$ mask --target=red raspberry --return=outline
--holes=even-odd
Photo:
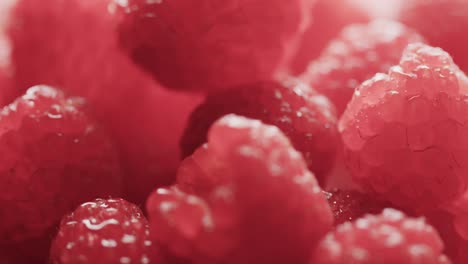
[[[453,224],[454,216],[446,212],[439,210],[425,215],[429,223],[435,228],[436,228],[444,244],[444,253],[451,259],[454,264],[463,264],[467,263],[468,259],[468,241],[464,240],[456,231]]]
[[[356,191],[341,190],[337,189],[333,189],[325,193],[326,197],[334,215],[335,225],[341,224],[345,222],[352,221],[367,214],[379,214],[389,204],[382,201],[377,200],[373,197],[369,195]]]
[[[340,121],[339,127],[345,147],[346,161],[356,182],[366,189],[379,195],[399,206],[418,211],[436,208],[452,201],[466,191],[468,170],[468,143],[464,124],[468,121],[468,104],[464,98],[468,87],[466,77],[453,62],[450,56],[442,50],[421,44],[410,44],[404,53],[399,66],[392,67],[387,75],[379,74],[362,84],[356,91]]]
[[[10,95],[9,94],[9,90],[11,90],[11,81],[7,74],[2,71],[2,69],[0,69],[0,88],[2,92],[0,92],[0,106],[3,106],[7,104],[9,99],[12,96]]]
[[[468,223],[467,225],[468,217],[468,192],[465,192],[462,196],[446,208],[444,208],[452,214],[450,218],[453,223],[449,223],[449,225],[453,225],[453,228],[461,239],[462,240],[468,240]],[[468,250],[468,241],[466,244]],[[468,261],[468,252],[466,255]],[[444,215],[448,215],[447,213]]]
[[[234,234],[237,230],[233,225],[237,224],[232,207],[231,202],[221,200],[224,198],[213,195],[209,203],[202,198],[183,191],[177,187],[168,188],[160,188],[148,199],[147,208],[149,214],[152,237],[159,243],[167,247],[170,254],[191,260],[187,262],[202,263],[206,261],[210,263],[217,259],[223,259],[229,252],[234,250],[238,244],[239,238]],[[232,191],[225,187],[224,191]],[[216,224],[214,217],[216,216]]]
[[[13,71],[10,59],[11,55],[11,46],[10,42],[8,38],[2,31],[3,26],[0,19],[0,107],[2,107],[10,102],[11,98],[14,97],[13,83],[12,76]],[[5,15],[5,9],[4,4],[0,4],[0,16]]]
[[[302,73],[310,62],[318,57],[329,41],[339,33],[346,25],[354,23],[363,23],[369,20],[368,15],[365,11],[361,9],[351,0],[314,0],[315,4],[310,10],[311,21],[310,25],[303,34],[298,50],[289,66],[291,73],[296,75]]]
[[[47,234],[47,230],[55,225],[64,214],[82,202],[100,195],[119,195],[121,191],[121,173],[115,149],[107,135],[86,113],[83,98],[66,98],[60,91],[44,86],[36,86],[28,90],[26,94],[1,110],[0,119],[0,215],[2,220],[0,226],[0,243],[18,241]]]
[[[304,84],[294,81],[290,81],[282,83],[270,81],[271,82],[262,82],[246,85],[211,95],[193,112],[181,143],[182,151],[185,156],[190,155],[194,150],[205,142],[208,129],[215,120],[226,114],[233,113],[252,118],[258,119],[268,124],[275,125],[279,127],[285,135],[289,137],[296,149],[302,153],[309,167],[319,178],[320,182],[324,181],[326,174],[333,165],[339,140],[336,131],[336,120],[333,107],[325,97],[317,94]]]
[[[379,72],[387,72],[391,66],[398,63],[403,51],[409,43],[423,41],[422,37],[414,31],[397,22],[382,20],[375,20],[368,24],[358,24],[345,27],[338,37],[331,41],[320,57],[309,65],[308,70],[304,73],[302,78],[319,92],[325,95],[335,104],[339,116],[343,113],[354,92],[355,88],[363,82]]]
[[[155,251],[149,238],[149,231],[148,222],[141,211],[137,206],[122,199],[96,199],[96,200],[82,204],[72,213],[63,218],[60,227],[58,234],[53,243],[51,250],[51,263],[56,264],[81,263],[98,263],[103,264],[126,263],[162,263],[156,259]]]
[[[332,227],[332,215],[328,205],[314,177],[309,171],[299,152],[295,151],[286,137],[274,126],[263,125],[261,122],[230,115],[216,122],[210,130],[208,144],[201,148],[180,167],[178,178],[178,186],[171,189],[159,189],[150,197],[147,204],[153,236],[163,244],[167,244],[175,254],[185,256],[195,263],[305,263],[310,255],[309,249]]]
[[[368,13],[370,17],[375,18],[389,18],[393,19],[399,14],[400,8],[400,4],[402,0],[383,1],[367,0],[351,0],[357,5]]]
[[[7,264],[26,264],[33,263],[35,262],[31,262],[24,257],[18,254],[19,253],[13,250],[15,249],[11,249],[7,247],[2,246],[2,248],[0,248],[0,263]]]
[[[339,226],[325,237],[316,249],[311,264],[339,264],[346,263],[373,264],[377,263],[388,264],[418,264],[422,263],[431,264],[451,263],[443,254],[442,256],[443,244],[435,229],[428,225],[423,218],[409,218],[399,211],[392,209],[385,209],[381,215],[368,215],[359,219],[352,223],[345,223]]]
[[[126,14],[120,28],[122,44],[129,52],[132,58],[166,86],[176,89],[187,89],[208,92],[260,80],[270,80],[277,69],[294,50],[293,43],[298,39],[300,30],[307,25],[308,19],[307,12],[310,0],[226,0],[221,2],[217,0],[187,1],[183,0],[163,1],[129,0],[122,8]]]
[[[464,37],[468,29],[468,4],[467,0],[433,0],[429,1],[425,0],[413,0],[409,1],[403,1],[402,10],[400,16],[401,21],[420,32],[428,40],[431,45],[441,47],[452,55],[456,63],[466,72],[468,71],[468,52],[466,48],[468,45],[468,38]]]
[[[157,186],[172,184],[180,156],[178,145],[187,119],[190,113],[200,100],[192,96],[168,91],[155,83],[152,77],[142,72],[121,50],[118,44],[116,29],[119,19],[108,12],[109,0],[94,0],[90,1],[72,0],[49,0],[45,1],[27,0],[17,0],[11,15],[8,31],[13,47],[12,59],[15,67],[15,80],[18,94],[31,86],[40,83],[51,84],[64,89],[67,93],[84,97],[90,102],[97,117],[115,139],[122,157],[127,176],[126,180],[127,198],[138,203],[143,203],[151,191]]]
[[[41,237],[15,243],[11,243],[3,244],[0,241],[0,263],[5,264],[20,264],[43,263],[48,263],[50,245],[52,238],[49,236],[57,231],[51,229],[48,235]]]

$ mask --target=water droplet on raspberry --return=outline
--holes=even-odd
[[[119,263],[161,263],[157,258],[157,251],[149,238],[149,230],[148,223],[142,212],[137,206],[122,199],[97,199],[81,205],[74,211],[63,218],[57,235],[53,243],[51,250],[51,262],[56,264],[79,263],[100,263],[104,264]]]
[[[85,102],[82,98],[67,97],[60,91],[47,86],[37,86],[30,89],[13,103],[3,108],[0,113],[0,174],[0,216],[2,220],[0,226],[0,243],[18,241],[47,235],[49,230],[59,221],[63,214],[72,209],[80,203],[99,195],[120,195],[122,187],[122,174],[116,154],[116,149],[106,133],[87,113]]]
[[[12,62],[15,69],[14,76],[16,95],[20,94],[32,85],[44,83],[59,87],[69,94],[81,96],[88,100],[96,117],[115,139],[125,172],[126,198],[138,204],[144,203],[150,192],[157,186],[172,184],[180,158],[178,144],[189,114],[201,100],[196,96],[168,91],[155,82],[151,76],[138,68],[119,47],[116,30],[120,17],[109,13],[108,9],[110,0],[81,1],[77,0],[49,0],[45,3],[34,0],[19,0],[14,4],[10,17],[7,30],[12,46]]]
[[[224,263],[255,263],[292,261],[296,263],[304,263],[309,257],[310,249],[332,225],[332,217],[330,209],[314,176],[309,171],[301,155],[293,149],[288,139],[275,127],[263,124],[259,121],[228,115],[214,123],[208,134],[208,142],[183,162],[178,174],[178,184],[170,189],[159,189],[149,198],[147,206],[150,217],[151,229],[156,239],[164,244],[168,244],[173,253],[181,255],[195,261],[220,261]]]
[[[306,72],[302,75],[302,79],[312,87],[329,98],[333,102],[337,109],[338,115],[342,114],[351,98],[356,87],[379,72],[387,72],[391,66],[397,64],[401,57],[403,51],[409,43],[422,42],[423,38],[413,30],[408,28],[401,24],[396,22],[385,20],[375,20],[367,24],[355,24],[345,27],[337,37],[330,42],[317,60],[311,62]]]
[[[363,263],[368,264],[381,262],[383,260],[387,263],[391,264],[404,263],[431,263],[436,264],[449,262],[446,257],[442,255],[443,244],[435,229],[428,225],[423,218],[411,218],[407,217],[402,213],[393,209],[386,209],[379,215],[368,215],[358,219],[351,223],[347,222],[338,226],[324,238],[316,249],[311,264],[320,264],[325,263],[329,264],[352,263]]]
[[[367,214],[377,214],[381,212],[385,207],[388,207],[388,203],[380,201],[369,195],[356,191],[334,189],[324,193],[326,196],[333,213],[334,213],[335,225],[341,224],[345,222],[352,221]]]
[[[466,171],[468,148],[465,124],[468,120],[468,106],[464,98],[466,91],[466,77],[453,62],[450,56],[442,50],[422,44],[410,44],[404,53],[399,65],[392,67],[388,74],[379,74],[362,84],[356,91],[340,121],[339,127],[345,147],[345,158],[356,183],[401,207],[419,211],[436,208],[449,203],[462,194],[466,189],[467,182]]]
[[[468,71],[468,52],[466,48],[468,44],[468,40],[463,37],[468,29],[468,17],[464,15],[468,12],[468,2],[464,0],[450,0],[452,1],[438,0],[427,1],[423,0],[414,0],[410,1],[403,1],[400,17],[401,21],[409,26],[414,28],[420,32],[428,41],[432,45],[442,48],[451,54],[456,62],[465,72]]]
[[[308,86],[296,81],[288,81],[283,83],[270,81],[272,82],[261,82],[234,88],[230,90],[210,95],[192,114],[181,143],[183,153],[187,156],[206,141],[207,132],[211,124],[218,118],[226,114],[233,113],[251,118],[259,119],[264,123],[278,126],[285,135],[289,137],[295,148],[301,152],[310,168],[317,176],[321,183],[325,181],[326,174],[332,168],[339,143],[336,130],[334,108],[325,97],[316,93]]]

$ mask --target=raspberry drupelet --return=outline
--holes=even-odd
[[[153,75],[156,79],[169,88],[210,92],[256,81],[272,79],[278,69],[294,51],[294,45],[300,36],[300,32],[307,26],[310,0],[226,0],[221,2],[217,0],[188,1],[184,0],[160,1],[130,0],[123,5],[121,9],[125,14],[125,18],[120,27],[121,43],[135,61]]]
[[[329,43],[318,59],[311,62],[301,78],[312,87],[329,98],[336,107],[338,116],[342,114],[351,98],[356,87],[377,73],[382,72],[387,72],[390,67],[398,63],[404,50],[409,43],[419,42],[423,42],[423,38],[419,34],[400,23],[388,20],[375,20],[367,24],[355,24],[345,27],[338,36]]]
[[[61,91],[45,86],[36,86],[28,90],[26,94],[1,110],[0,117],[0,185],[2,189],[0,193],[0,243],[11,243],[46,235],[60,220],[63,215],[81,203],[97,196],[120,195],[122,188],[122,174],[114,145],[106,133],[86,112],[86,106],[83,98],[68,98]]]
[[[52,245],[50,258],[52,264],[63,264],[86,263],[93,264],[97,263],[104,264],[124,263],[161,264],[161,259],[157,259],[157,255],[158,251],[153,247],[149,237],[149,229],[148,222],[142,212],[137,206],[122,199],[95,199],[95,200],[81,204],[77,209],[63,218],[57,235]]]
[[[295,148],[301,152],[310,169],[317,177],[320,183],[324,182],[327,174],[333,165],[339,143],[339,136],[336,129],[336,120],[334,106],[323,96],[318,94],[306,85],[295,80],[288,80],[283,82],[273,81],[260,82],[233,88],[229,90],[210,95],[192,114],[187,127],[181,141],[182,152],[185,156],[189,155],[206,141],[207,133],[209,128],[215,120],[227,114],[233,113],[251,118],[258,119],[265,123],[278,126],[285,135],[289,137]]]
[[[293,149],[290,142],[276,127],[262,124],[261,122],[232,115],[228,115],[215,122],[209,131],[208,142],[183,162],[178,175],[178,184],[169,189],[158,189],[149,199],[147,205],[151,230],[156,241],[169,247],[174,254],[185,257],[195,263],[307,263],[311,249],[332,226],[332,214],[325,198],[314,176],[309,171],[300,153]]]
[[[348,222],[338,226],[335,230],[329,233],[321,242],[315,250],[314,255],[310,264],[342,264],[346,263],[361,264],[373,264],[377,263],[386,264],[435,264],[450,263],[447,257],[442,254],[443,248],[443,244],[435,229],[425,222],[424,218],[411,218],[407,217],[402,213],[393,209],[386,209],[379,215],[367,215],[358,219],[352,223]]]
[[[387,74],[378,74],[361,85],[356,91],[340,121],[339,126],[345,148],[345,158],[355,182],[365,189],[374,193],[404,208],[419,211],[436,208],[448,204],[465,192],[467,186],[468,150],[467,129],[464,124],[468,121],[468,103],[466,99],[468,88],[466,76],[459,69],[448,54],[440,49],[421,44],[410,44],[404,52],[399,65],[392,67]]]
[[[431,45],[440,47],[449,53],[460,68],[468,73],[468,51],[466,47],[468,46],[468,38],[465,37],[468,27],[468,2],[464,0],[433,0],[429,1],[423,0],[413,0],[409,1],[402,1],[402,9],[398,18],[405,24],[417,30],[424,36]]]

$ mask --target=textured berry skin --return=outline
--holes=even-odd
[[[353,221],[367,214],[379,214],[389,204],[378,200],[371,196],[357,191],[345,190],[334,189],[323,193],[327,196],[326,197],[334,215],[334,222],[336,226],[345,222]]]
[[[322,51],[327,45],[329,41],[337,35],[346,25],[356,23],[363,23],[369,20],[368,14],[363,10],[359,8],[350,0],[315,0],[315,3],[310,10],[311,22],[309,26],[303,34],[298,50],[289,64],[289,71],[294,75],[300,74],[306,70],[308,64],[319,56]]]
[[[13,7],[9,23],[8,34],[13,44],[12,59],[15,70],[14,80],[18,96],[32,85],[45,83],[64,89],[67,93],[84,97],[89,101],[98,119],[114,137],[120,153],[127,176],[125,185],[127,190],[126,198],[138,204],[143,204],[149,194],[155,187],[173,183],[180,156],[178,144],[189,114],[200,101],[197,97],[168,91],[154,82],[153,78],[139,69],[119,47],[116,28],[120,18],[108,12],[116,7],[108,4],[113,0],[95,0],[91,1],[71,0],[50,0],[46,2],[33,0],[18,0]]]
[[[464,0],[433,0],[429,1],[423,0],[414,0],[410,1],[403,1],[400,17],[401,21],[409,26],[419,31],[428,41],[431,45],[443,48],[451,55],[463,71],[468,72],[468,52],[466,48],[468,45],[468,39],[464,37],[468,29],[468,17],[464,14],[468,14],[468,2]]]
[[[120,195],[122,187],[121,171],[114,146],[104,131],[85,112],[84,100],[80,98],[67,98],[59,91],[46,86],[36,86],[28,90],[26,94],[1,110],[0,117],[0,216],[2,220],[0,226],[0,243],[18,241],[47,234],[48,229],[58,223],[64,214],[82,202],[98,196]]]
[[[447,225],[453,226],[453,230],[454,230],[460,238],[460,240],[467,240],[465,248],[468,248],[468,226],[467,222],[468,218],[468,192],[465,192],[462,196],[444,209],[449,212],[442,215],[451,220],[447,220],[443,223],[448,223]],[[468,261],[468,253],[465,255]],[[438,217],[442,219],[442,216]]]
[[[311,248],[331,228],[333,219],[331,211],[314,176],[307,170],[307,166],[299,153],[293,149],[290,142],[276,127],[265,125],[260,122],[232,115],[228,115],[216,122],[209,131],[208,144],[197,150],[194,155],[186,159],[179,170],[177,186],[170,189],[159,189],[148,199],[147,208],[149,213],[151,229],[156,240],[163,244],[167,244],[174,253],[188,258],[194,263],[288,263],[307,263]]]
[[[359,219],[352,223],[345,223],[339,226],[325,237],[315,250],[314,255],[310,264],[373,264],[377,263],[386,264],[432,264],[451,263],[443,254],[442,256],[443,244],[435,229],[426,223],[423,218],[409,218],[399,211],[392,209],[386,209],[379,215],[368,215]]]
[[[416,32],[397,22],[386,20],[375,20],[367,24],[355,24],[345,27],[341,33],[335,38],[328,45],[317,60],[311,62],[306,72],[302,75],[302,79],[312,87],[329,98],[335,105],[339,116],[343,113],[354,92],[355,88],[363,82],[379,72],[387,72],[390,67],[398,63],[401,57],[403,51],[409,43],[418,42],[423,42],[423,38]]]
[[[336,128],[336,118],[334,112],[334,108],[325,97],[316,93],[308,86],[294,80],[283,82],[270,81],[266,82],[261,82],[234,88],[209,96],[192,114],[181,142],[182,151],[185,156],[190,155],[194,150],[205,142],[208,129],[215,120],[226,114],[233,113],[251,118],[258,119],[267,124],[278,126],[285,135],[289,137],[296,149],[302,153],[311,171],[316,174],[320,182],[324,181],[326,174],[333,165],[339,140]]]
[[[181,0],[151,2],[144,0],[131,0],[121,8],[127,14],[120,28],[122,44],[129,52],[131,57],[163,84],[170,88],[208,92],[261,80],[270,80],[280,65],[285,62],[294,50],[294,43],[299,38],[299,33],[308,23],[308,12],[309,0],[292,0],[287,2],[280,0],[228,0],[220,2],[216,0],[189,1]]]
[[[436,211],[425,214],[425,216],[428,222],[436,229],[444,243],[444,254],[450,258],[454,264],[462,264],[467,263],[468,259],[468,241],[464,240],[458,233],[455,228],[453,221],[454,221],[454,216],[451,214],[441,210]]]
[[[421,44],[411,44],[405,51],[399,65],[391,68],[388,74],[379,74],[362,84],[356,91],[340,121],[339,126],[345,148],[345,157],[354,179],[360,186],[381,196],[398,206],[417,211],[432,209],[451,202],[465,191],[467,182],[468,143],[464,124],[468,121],[468,104],[464,98],[468,87],[466,77],[453,62],[450,56],[442,50]]]
[[[137,206],[122,199],[97,199],[80,205],[73,213],[66,216],[62,219],[59,231],[53,243],[51,250],[51,263],[56,264],[89,263],[100,263],[104,264],[123,263],[160,263],[155,257],[156,251],[152,247],[152,243],[149,239],[149,229],[148,222],[141,211]]]

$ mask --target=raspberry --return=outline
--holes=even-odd
[[[49,235],[41,237],[15,243],[0,244],[0,263],[5,264],[19,264],[42,263],[48,263],[49,252],[51,241],[51,239]],[[49,234],[55,233],[55,230],[50,230]]]
[[[214,218],[212,210],[205,200],[195,195],[183,191],[176,187],[171,188],[160,188],[148,199],[147,208],[150,219],[151,231],[154,240],[163,245],[167,246],[169,251],[172,255],[190,259],[195,263],[206,261],[212,259],[221,258],[236,247],[234,228],[230,227],[235,221],[232,213],[220,206],[217,215],[222,213],[219,223],[214,223]],[[230,203],[222,204],[222,197],[212,197],[211,206],[216,202],[230,209]],[[223,224],[221,217],[223,217],[226,222]]]
[[[388,75],[380,74],[365,82],[357,90],[338,124],[344,144],[346,161],[355,181],[367,190],[371,191],[401,207],[418,211],[437,208],[454,200],[466,190],[467,179],[468,145],[464,123],[468,121],[468,106],[464,98],[468,87],[466,77],[453,62],[450,56],[442,50],[421,44],[410,44],[404,53],[399,65],[391,68]]]
[[[451,219],[452,222],[448,221],[448,225],[453,225],[453,228],[456,232],[460,238],[460,240],[466,240],[467,249],[468,247],[468,226],[467,222],[468,218],[468,192],[465,192],[462,196],[451,204],[445,209],[451,213],[450,217],[445,217]],[[468,261],[468,254],[466,254],[467,259]],[[448,215],[447,212],[444,216]]]
[[[357,5],[368,13],[370,17],[375,18],[396,18],[400,10],[400,4],[401,0],[393,1],[384,1],[364,0],[353,0],[353,3],[357,4]]]
[[[325,95],[333,102],[337,109],[338,115],[342,114],[351,98],[356,87],[379,72],[387,72],[391,66],[398,63],[403,51],[409,43],[423,41],[422,37],[414,31],[397,22],[382,20],[375,20],[367,24],[358,24],[345,27],[338,37],[331,41],[319,58],[310,64],[308,70],[304,73],[302,78],[319,92]]]
[[[156,240],[167,245],[177,255],[186,257],[195,263],[305,263],[310,255],[309,249],[332,227],[332,215],[324,196],[314,177],[309,171],[299,152],[295,151],[288,140],[276,127],[264,125],[260,122],[232,115],[228,115],[213,124],[208,135],[208,144],[199,149],[192,157],[184,161],[178,173],[178,184],[170,189],[159,189],[148,199],[147,208],[149,213],[151,230]]]
[[[181,142],[182,151],[185,156],[190,155],[194,149],[206,142],[207,131],[212,123],[218,118],[226,114],[233,113],[252,118],[258,119],[265,123],[278,126],[285,135],[289,137],[293,144],[303,155],[309,167],[319,178],[320,182],[324,181],[326,173],[332,168],[338,144],[338,138],[335,124],[336,120],[333,107],[325,97],[317,94],[304,84],[295,81],[277,82],[270,81],[256,83],[233,88],[229,90],[210,95],[192,114]]]
[[[334,189],[324,193],[326,197],[334,215],[335,225],[341,224],[345,222],[352,221],[367,214],[377,214],[381,212],[388,204],[381,201],[377,200],[371,196],[357,191],[353,191]]]
[[[12,79],[12,67],[10,59],[11,54],[11,45],[7,36],[1,31],[2,25],[0,19],[0,90],[0,106],[2,107],[9,103],[14,93]],[[4,10],[3,4],[0,4],[0,16],[4,15]]]
[[[339,226],[325,237],[316,249],[314,256],[310,263],[317,264],[366,263],[399,264],[403,263],[407,264],[418,263],[432,264],[449,263],[448,259],[442,255],[443,244],[435,229],[426,223],[423,218],[409,218],[399,211],[392,209],[386,209],[379,215],[368,215],[359,219],[352,223],[345,223]]]
[[[436,228],[440,236],[444,243],[444,253],[451,259],[454,264],[460,264],[467,263],[468,259],[468,241],[464,240],[457,232],[453,224],[454,216],[444,211],[438,210],[440,211],[431,212],[425,216],[430,224],[435,228]]]
[[[302,73],[310,62],[318,57],[329,41],[339,33],[346,25],[356,23],[363,23],[369,20],[368,14],[353,3],[353,0],[315,0],[315,4],[310,10],[311,24],[303,34],[298,50],[291,62],[289,66],[289,70],[291,73],[296,75]]]
[[[63,215],[80,203],[99,195],[119,195],[122,187],[120,169],[114,146],[104,131],[86,114],[84,101],[80,98],[67,98],[59,91],[46,86],[36,86],[28,90],[26,94],[1,110],[0,119],[0,216],[2,220],[0,226],[0,243],[18,241],[43,235],[58,222]]]
[[[466,48],[468,45],[468,39],[464,37],[468,29],[468,17],[464,14],[468,14],[468,2],[464,0],[432,0],[430,1],[422,0],[403,1],[400,17],[402,22],[419,31],[428,41],[432,45],[441,47],[452,55],[456,63],[466,72],[468,71],[468,52]]]
[[[100,263],[104,264],[123,263],[161,263],[156,258],[155,252],[149,239],[149,231],[148,222],[141,211],[137,206],[122,199],[96,199],[96,200],[82,204],[72,213],[63,218],[57,236],[54,241],[51,250],[51,263],[57,264],[78,263]]]
[[[301,29],[308,24],[307,12],[310,0],[228,0],[220,2],[216,0],[190,1],[181,0],[171,1],[162,1],[130,0],[120,8],[126,13],[120,28],[122,44],[136,62],[147,70],[159,81],[170,88],[195,90],[208,92],[255,81],[272,79],[278,67],[288,58]]]
[[[13,46],[12,61],[15,71],[16,94],[20,93],[31,86],[40,83],[50,84],[63,89],[69,94],[85,97],[90,103],[96,116],[115,139],[126,173],[127,198],[141,205],[154,187],[173,183],[180,156],[177,147],[187,119],[190,113],[201,99],[193,96],[168,91],[153,81],[152,77],[140,70],[120,49],[116,32],[119,18],[107,12],[110,0],[81,1],[77,0],[50,0],[46,1],[26,0],[17,0],[11,13],[8,31]]]
[[[0,95],[0,106],[3,106],[7,104],[10,97],[8,91],[11,90],[11,81],[7,74],[2,71],[2,69],[0,69],[0,88],[2,91]]]

